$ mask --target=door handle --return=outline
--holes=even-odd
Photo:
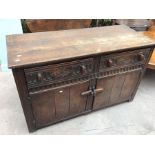
[[[99,88],[97,89],[89,90],[81,93],[82,96],[89,95],[90,94],[94,96],[98,93],[104,92],[103,91],[104,89],[103,88]]]
[[[102,88],[97,88],[99,89],[94,89],[93,92],[94,97],[97,93],[100,93],[104,91],[104,89]]]
[[[107,62],[107,66],[110,67],[112,67],[113,63],[113,60],[111,59],[110,58]]]
[[[81,95],[83,96],[88,95],[93,93],[92,90],[87,90],[89,91],[82,92]]]

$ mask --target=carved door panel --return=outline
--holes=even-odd
[[[93,110],[99,109],[105,107],[123,102],[123,101],[127,101],[131,99],[132,95],[134,95],[134,92],[138,84],[140,75],[141,75],[141,70],[136,70],[138,71],[132,71],[127,73],[123,73],[118,75],[110,76],[111,77],[98,78],[97,81],[96,90],[102,89],[103,91],[96,93],[94,100],[93,106]]]
[[[51,90],[52,91],[45,92],[38,94],[33,94],[31,97],[33,111],[37,127],[41,127],[58,121],[62,120],[66,118],[72,117],[79,114],[84,113],[86,108],[88,96],[92,93],[91,92],[89,89],[89,81],[87,81],[85,82],[69,86]]]

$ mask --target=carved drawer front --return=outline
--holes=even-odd
[[[83,60],[69,62],[57,64],[44,66],[40,67],[36,67],[27,69],[24,70],[28,87],[28,89],[39,87],[55,83],[60,83],[58,82],[66,81],[81,77],[85,77],[89,76],[93,73],[94,69],[94,63],[93,58],[90,58],[86,59],[81,59]]]
[[[119,67],[131,66],[141,64],[145,64],[145,63],[148,58],[150,50],[150,48],[145,49],[135,50],[130,52],[130,51],[123,54],[124,53],[117,54],[113,54],[106,56],[102,56],[101,58],[99,71],[111,70],[111,69]]]

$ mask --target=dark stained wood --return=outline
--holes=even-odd
[[[95,88],[98,88],[96,89],[103,88],[103,92],[97,94],[94,100],[93,107],[94,110],[98,109],[103,108],[109,105],[110,96],[112,89],[115,77],[116,76],[110,76],[112,77],[100,78],[97,80],[97,87]]]
[[[55,31],[51,32],[43,32],[30,34],[16,35],[7,36],[8,60],[9,68],[14,68],[24,66],[28,66],[46,63],[49,62],[55,62],[62,61],[75,58],[85,57],[88,55],[95,55],[104,53],[105,54],[110,52],[114,52],[118,50],[123,50],[132,48],[138,48],[148,46],[150,47],[155,45],[155,42],[151,39],[141,34],[136,33],[135,31],[131,29],[126,26],[120,25],[114,25],[116,26],[111,26],[95,28],[90,28],[74,30]]]
[[[125,53],[122,55],[121,53],[117,54],[113,54],[106,56],[102,56],[101,59],[100,64],[99,71],[102,71],[114,69],[120,67],[131,66],[131,65],[146,63],[144,62],[148,59],[150,51],[150,48],[146,48],[145,50],[143,49],[134,50],[130,51],[130,50]],[[111,65],[109,65],[109,60],[111,63]]]
[[[28,92],[25,79],[24,75],[24,71],[21,69],[15,69],[11,70],[13,71],[14,78],[16,83],[17,88],[21,103],[23,109],[27,124],[29,131],[32,132],[36,130],[35,121],[35,119],[33,113],[32,106],[30,101],[30,97]]]
[[[14,56],[13,52],[18,49],[19,43],[21,38],[21,42],[22,54],[27,53],[24,62],[22,59],[22,64],[18,64],[14,63],[15,67],[11,65],[19,94],[27,123],[29,131],[31,132],[43,127],[80,115],[99,109],[127,101],[131,101],[135,95],[149,60],[153,51],[153,47],[155,47],[155,43],[142,36],[137,38],[138,33],[123,26],[116,27],[99,28],[73,31],[63,31],[58,35],[53,37],[63,38],[67,42],[67,46],[69,48],[68,35],[76,37],[80,42],[77,47],[71,46],[74,51],[65,52],[66,47],[62,45],[49,44],[48,37],[50,36],[44,33],[42,39],[30,37],[29,35],[17,36],[18,45],[13,41],[15,36],[9,38],[9,40],[12,38],[12,42],[9,41],[8,51],[8,58],[12,61]],[[28,56],[29,51],[28,46],[30,44],[30,48],[37,49],[41,48],[45,53],[41,55],[34,51],[31,56]],[[47,53],[47,49],[54,48],[51,46],[59,46],[53,54],[53,56]],[[83,41],[85,37],[91,39],[91,43],[87,40]],[[94,36],[98,40],[102,40],[100,43],[95,41]],[[44,46],[41,46],[41,42],[48,45]],[[85,57],[81,58],[81,53],[83,55],[84,52]],[[75,50],[79,54],[75,56]],[[56,64],[55,58],[59,59]],[[67,36],[62,36],[67,32]],[[120,40],[117,38],[123,38],[125,39]],[[70,39],[76,40],[76,38],[70,38]],[[103,38],[105,38],[105,42],[103,43]],[[40,36],[41,33],[35,34]],[[100,38],[104,33],[104,37]],[[28,42],[30,38],[32,42]],[[136,37],[138,40],[134,41]],[[53,34],[50,31],[49,34]]]
[[[139,71],[136,71],[129,73],[126,74],[122,88],[121,94],[120,95],[120,99],[123,101],[130,100],[131,96],[132,98],[132,93],[135,91],[132,91],[136,88],[135,87],[137,84],[139,80],[141,74],[141,70],[137,70]]]
[[[56,116],[57,119],[61,119],[67,117],[69,115],[70,101],[70,88],[68,87],[64,88],[62,88],[55,90],[54,95],[55,93],[55,99],[54,97],[55,102],[55,106]]]
[[[112,90],[111,91],[109,104],[113,104],[112,105],[121,102],[119,101],[123,99],[121,98],[122,88],[124,84],[125,78],[125,74],[121,74],[114,77],[116,78],[113,80]]]
[[[36,126],[39,127],[44,126],[55,120],[55,115],[56,111],[55,110],[54,93],[50,92],[46,92],[46,93],[32,95],[31,98],[32,106],[34,115],[36,122]]]
[[[70,115],[74,115],[84,112],[86,108],[87,100],[89,94],[87,95],[82,96],[81,93],[85,92],[85,91],[89,90],[89,80],[88,82],[81,84],[73,86],[70,89],[70,107],[69,111]]]
[[[71,29],[86,28],[90,27],[91,21],[93,20],[89,19],[26,19],[26,23],[28,28],[31,32],[36,32],[51,31],[62,30]]]
[[[153,53],[154,48],[152,48],[151,47],[150,52],[147,59],[146,59],[144,64],[141,69],[142,69],[141,72],[141,76],[140,74],[139,79],[137,83],[134,87],[132,94],[132,95],[129,101],[132,101],[133,100],[135,95],[136,95],[136,92],[140,83],[143,76],[144,75],[147,68],[147,66],[151,57]]]
[[[40,93],[35,94],[31,95],[31,100],[34,116],[34,117],[36,121],[36,127],[39,128],[66,118],[69,116],[71,117],[82,113],[85,112],[86,108],[87,101],[88,95],[86,95],[82,96],[81,94],[89,89],[89,81],[85,82],[84,82],[77,84],[72,85],[67,87],[63,87],[46,92]]]
[[[135,87],[138,83],[141,74],[141,70],[137,70],[139,71],[134,71],[130,73],[126,73],[120,74],[113,76],[99,79],[97,83],[97,89],[102,88],[103,88],[103,92],[96,95],[95,98],[93,108],[94,110],[98,109],[112,105],[120,103],[126,101],[130,100],[131,96],[132,98],[132,94],[134,91]]]
[[[69,62],[57,64],[55,65],[51,65],[39,67],[35,67],[23,70],[25,71],[26,78],[28,85],[29,90],[31,90],[33,88],[40,86],[49,85],[47,84],[57,83],[61,81],[69,80],[77,78],[77,76],[80,77],[86,77],[94,72],[94,62],[93,58],[88,58],[90,59],[81,59],[83,60]]]

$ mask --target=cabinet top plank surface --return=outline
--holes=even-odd
[[[128,27],[123,25],[114,25],[116,26],[111,26],[92,28],[85,28],[81,29],[57,31],[33,33],[16,35],[8,35],[7,38],[8,60],[8,64],[9,68],[15,68],[33,65],[41,64],[49,62],[53,62],[65,60],[75,58],[80,58],[94,55],[103,53],[116,52],[121,50],[137,48],[142,47],[155,47],[155,41],[148,37],[136,32]]]

